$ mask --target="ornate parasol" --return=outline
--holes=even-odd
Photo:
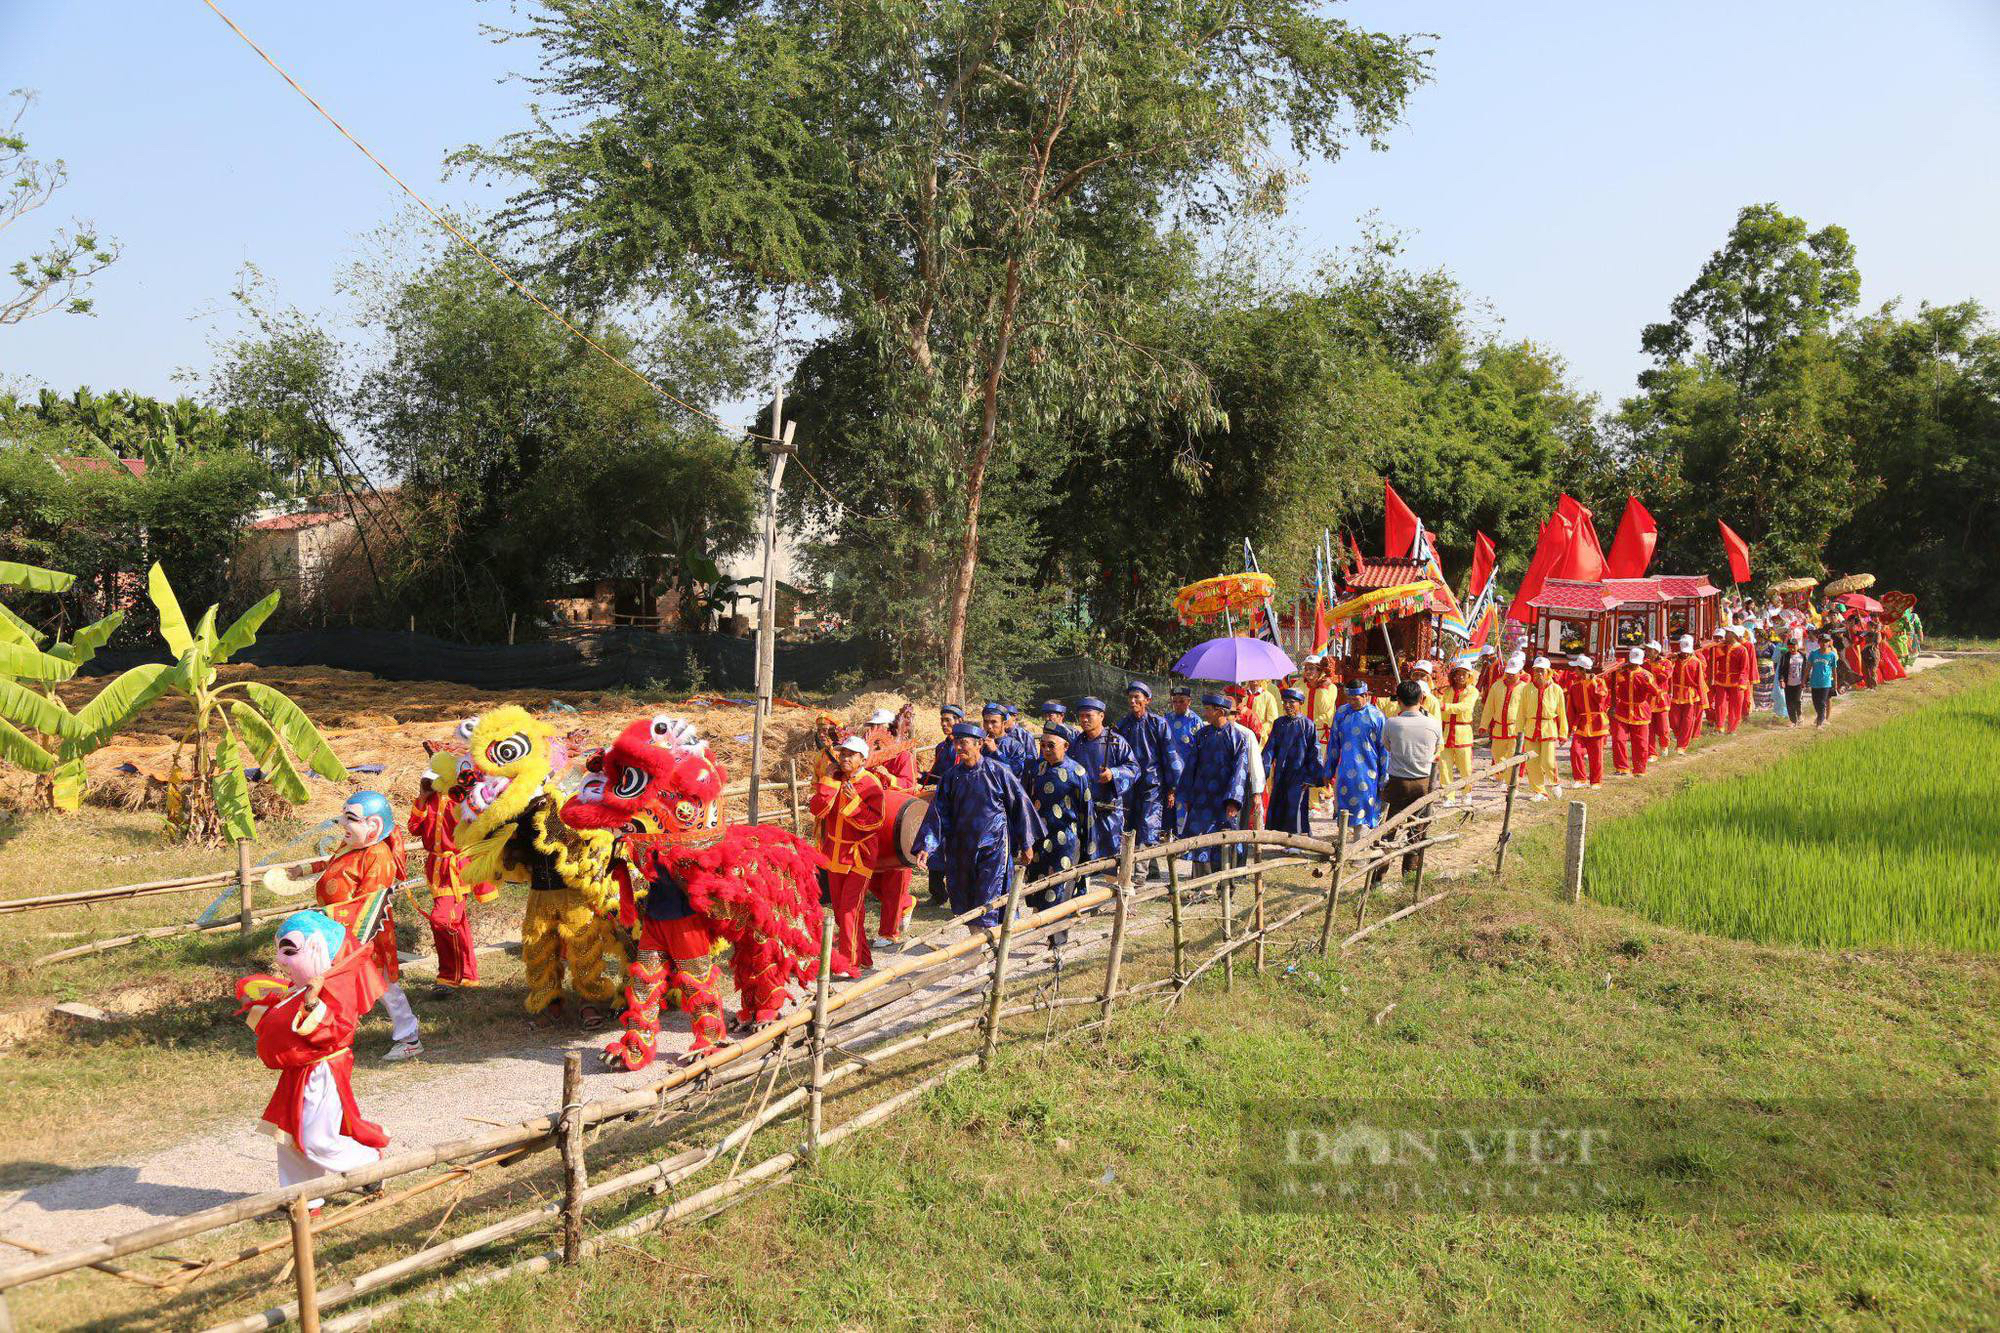
[[[1882,613],[1885,604],[1860,592],[1848,592],[1831,599],[1833,603],[1846,607],[1854,611],[1869,613]]]
[[[1850,592],[1863,592],[1873,586],[1876,580],[1874,574],[1853,574],[1825,584],[1825,593],[1830,597]]]
[[[1907,611],[1916,605],[1918,600],[1915,595],[1899,591],[1884,592],[1880,600],[1886,614],[1893,618],[1899,618]]]
[[[1269,641],[1241,636],[1225,636],[1196,645],[1172,667],[1175,674],[1198,680],[1219,680],[1241,683],[1256,680],[1280,680],[1297,669],[1290,658]]]
[[[1432,596],[1439,586],[1428,579],[1406,584],[1368,591],[1337,605],[1328,612],[1329,626],[1346,626],[1352,631],[1359,632],[1391,620],[1422,613],[1430,609]]]
[[[1257,572],[1245,572],[1206,579],[1186,586],[1177,592],[1174,602],[1177,615],[1183,625],[1191,625],[1199,620],[1216,618],[1229,613],[1247,613],[1264,605],[1276,592],[1276,582],[1271,576]]]
[[[1818,580],[1807,576],[1798,576],[1781,580],[1771,585],[1769,591],[1773,594],[1780,595],[1806,591],[1817,585]]]

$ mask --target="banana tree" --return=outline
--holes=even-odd
[[[177,661],[152,665],[154,673],[141,677],[134,687],[141,696],[180,695],[191,703],[194,720],[176,748],[169,777],[179,769],[182,752],[192,749],[192,773],[176,818],[169,819],[169,833],[193,841],[248,840],[256,834],[244,753],[261,767],[277,793],[292,804],[303,804],[309,796],[299,763],[328,781],[345,781],[348,773],[312,720],[282,691],[250,679],[218,684],[216,668],[255,642],[256,632],[279,604],[276,590],[217,633],[218,606],[211,606],[191,630],[163,569],[156,563],[149,572],[148,591],[159,617],[161,635]]]
[[[112,738],[151,697],[142,687],[144,669],[126,672],[104,688],[77,713],[71,713],[54,689],[90,661],[123,622],[123,612],[116,612],[76,631],[67,642],[54,641],[0,602],[0,759],[35,774],[37,799],[46,807],[70,812],[78,809],[86,786],[83,758]],[[0,560],[0,587],[43,593],[63,593],[74,583],[71,574]]]

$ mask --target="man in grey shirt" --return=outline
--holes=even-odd
[[[1397,686],[1396,697],[1403,710],[1383,724],[1383,744],[1388,756],[1387,774],[1381,792],[1387,820],[1432,792],[1433,777],[1443,740],[1440,721],[1422,708],[1425,701],[1421,686],[1415,680],[1406,680]],[[1429,822],[1427,815],[1413,820],[1401,831],[1406,842],[1422,842],[1426,836]],[[1401,870],[1406,879],[1421,873],[1423,849],[1404,855]],[[1379,866],[1372,878],[1379,880],[1384,870]]]

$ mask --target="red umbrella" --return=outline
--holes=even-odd
[[[1881,602],[1864,594],[1856,592],[1839,595],[1832,599],[1835,603],[1846,606],[1853,610],[1870,613],[1881,613],[1884,609]]]

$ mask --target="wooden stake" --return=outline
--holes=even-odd
[[[798,771],[796,759],[788,758],[788,786],[791,830],[794,835],[802,835],[802,820]]]
[[[1222,924],[1222,937],[1225,943],[1234,939],[1233,918],[1233,878],[1221,880],[1218,886],[1218,895]],[[1233,951],[1224,961],[1225,991],[1233,993],[1234,957]],[[1218,848],[1218,856],[1226,870],[1233,870],[1236,852],[1233,848]]]
[[[1516,764],[1509,772],[1503,812],[1503,819],[1497,842],[1495,870],[1496,879],[1502,874],[1511,837],[1511,818],[1514,809],[1521,765]]]
[[[827,1018],[830,990],[832,950],[836,927],[832,911],[829,905],[822,912],[822,930],[813,1015],[810,1028],[811,1062],[808,1138],[806,1151],[808,1159],[816,1159],[821,1141],[823,1122],[823,1104]]]
[[[1167,867],[1173,958],[1173,976],[1177,985],[1184,976],[1184,945],[1182,921],[1182,897],[1179,879],[1178,857],[1168,856]]]
[[[1256,933],[1256,942],[1254,948],[1254,967],[1260,976],[1266,968],[1264,931],[1265,921],[1265,904],[1263,875],[1260,868],[1252,873],[1253,909],[1253,928]],[[1261,845],[1253,844],[1250,849],[1250,858],[1253,866],[1260,865],[1263,859]]]
[[[1564,883],[1567,900],[1573,904],[1580,902],[1582,894],[1587,815],[1587,805],[1582,801],[1570,801],[1566,841]]]
[[[251,857],[250,846],[247,840],[240,840],[235,844],[236,858],[236,877],[239,894],[239,934],[247,939],[252,932],[254,920],[254,885],[251,875]]]
[[[1025,868],[1017,865],[1014,870],[997,940],[979,1061],[981,1068],[989,1066],[996,1049],[1005,978],[1009,960],[1014,923],[1024,883]]]
[[[1105,986],[1101,1004],[1101,1015],[1107,1036],[1119,985],[1127,923],[1129,898],[1133,888],[1136,835],[1130,831],[1123,833],[1115,893],[1113,926],[1108,955]]]
[[[563,1215],[563,1264],[574,1264],[581,1257],[583,1240],[583,1214],[582,1197],[587,1187],[584,1145],[582,1054],[572,1050],[565,1055],[562,1091],[562,1106],[559,1114],[561,1155],[565,1166],[565,1181]]]
[[[1319,953],[1324,956],[1331,944],[1331,934],[1336,903],[1346,852],[1348,829],[1348,817],[1346,812],[1336,810],[1336,850],[1331,862],[1330,879],[1319,941]]]
[[[294,1256],[294,1265],[300,1324],[303,1333],[318,1333],[319,1321],[313,1234],[308,1200],[303,1196],[292,1199],[289,1210]]]

